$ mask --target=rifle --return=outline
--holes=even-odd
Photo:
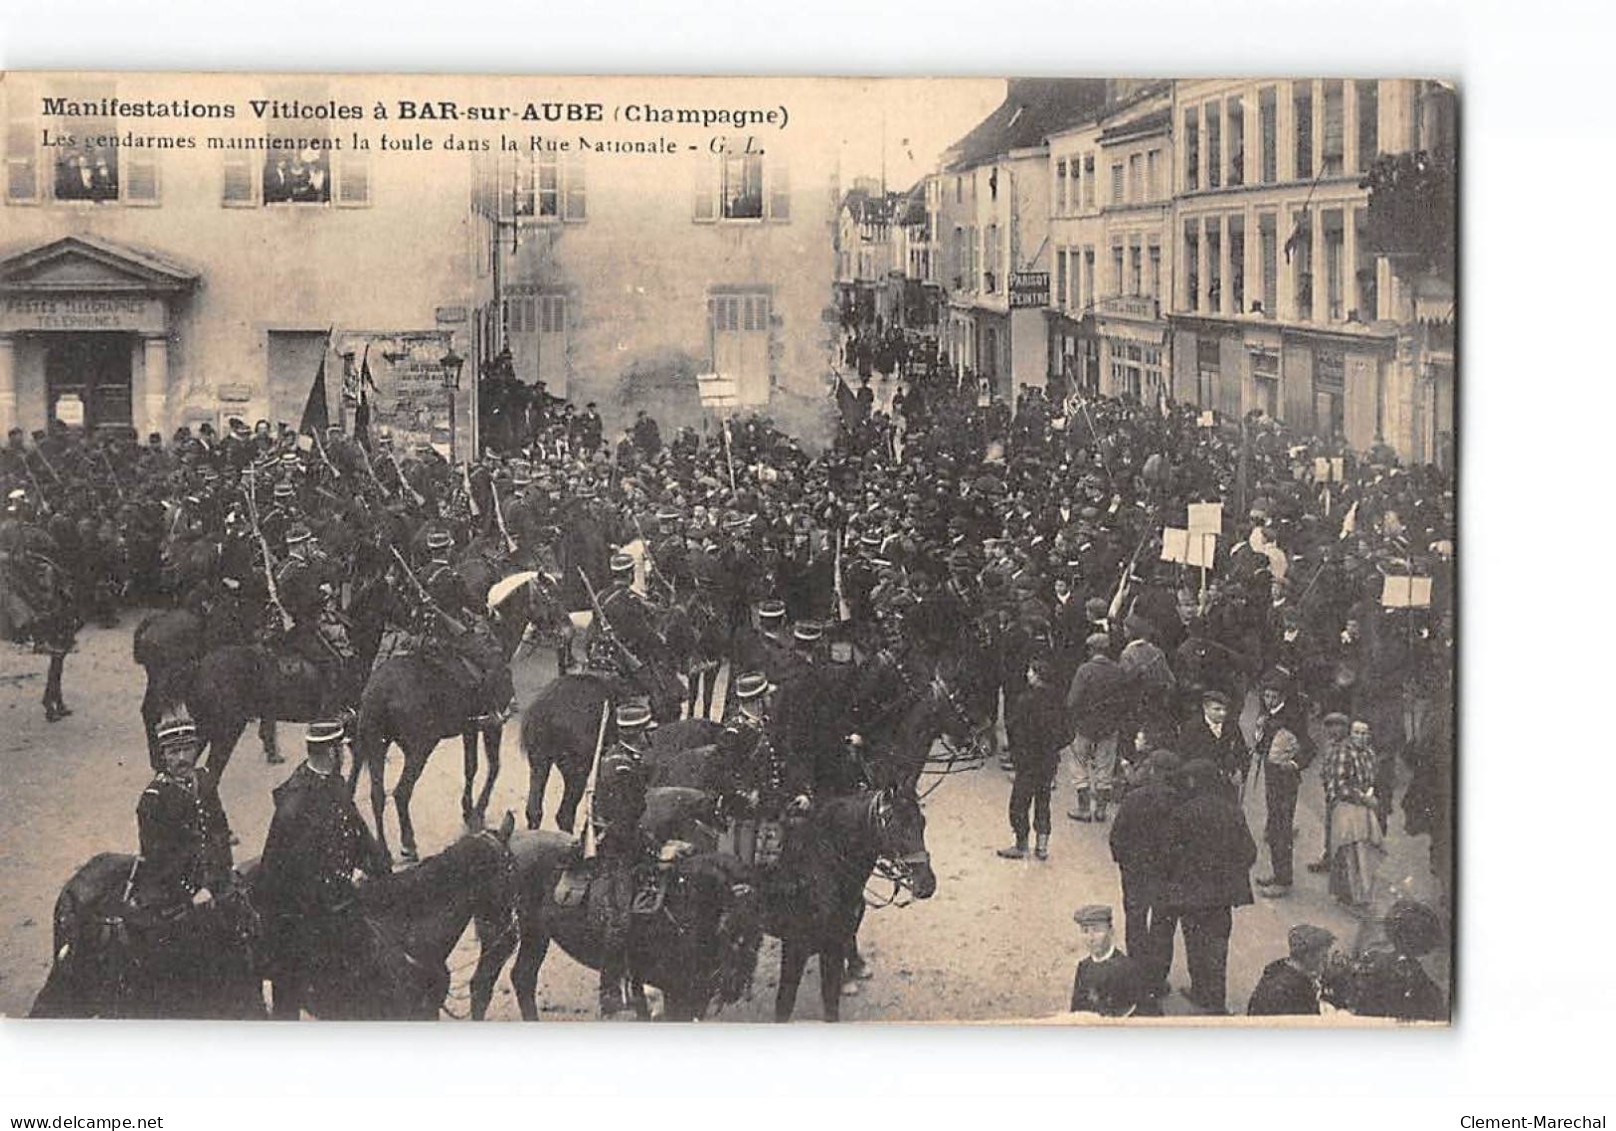
[[[645,548],[646,561],[648,568],[648,572],[653,573],[667,588],[671,600],[677,597],[677,591],[672,579],[667,577],[658,567],[651,550],[651,544],[644,532],[638,513],[631,510],[631,515],[638,535]]]
[[[341,472],[330,459],[317,429],[312,435],[315,447],[326,467],[332,472],[333,478],[341,479]]]
[[[584,792],[584,810],[583,855],[586,860],[592,858],[597,854],[597,850],[593,816],[593,796],[598,775],[598,769],[603,750],[605,734],[611,708],[610,700],[605,700],[602,704],[600,721],[594,753]]]
[[[25,456],[22,462],[28,473],[29,478],[34,488],[35,493],[39,500],[41,511],[47,515],[54,512],[44,491],[35,474],[30,462]]]
[[[1126,594],[1129,580],[1137,563],[1138,557],[1150,535],[1149,529],[1141,539],[1125,567],[1119,582],[1118,588],[1108,609],[1107,618],[1114,621],[1120,614]]]
[[[516,542],[509,532],[504,518],[496,484],[491,481],[490,486],[494,512],[498,529],[505,540],[508,552],[514,555],[517,551],[518,547]]]
[[[426,503],[425,497],[419,493],[405,476],[394,452],[388,451],[388,457],[403,487],[410,493],[416,506],[421,508]]]
[[[469,477],[469,463],[462,463],[462,478],[463,488],[467,497],[470,514],[473,519],[480,518],[481,513],[474,494]]]
[[[432,598],[395,547],[390,545],[389,550],[413,585],[423,605],[437,616],[454,631],[458,634],[464,634],[468,629],[463,622],[444,611]]]
[[[255,476],[250,472],[246,475],[248,487],[247,499],[252,530],[258,542],[262,556],[268,595],[272,607],[280,614],[283,632],[290,632],[294,626],[294,621],[280,600],[273,572],[273,560],[265,537],[261,532],[255,498]]]
[[[608,640],[620,653],[628,665],[631,672],[637,672],[645,666],[644,662],[637,657],[623,642],[613,629],[603,611],[596,592],[584,571],[579,567],[577,571],[585,586],[594,614],[595,620]]]
[[[118,494],[120,501],[124,500],[125,496],[123,489],[115,468],[105,450],[97,449],[107,467]]]

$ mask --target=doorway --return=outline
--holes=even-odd
[[[106,426],[129,427],[133,422],[131,389],[132,335],[117,333],[64,333],[50,335],[45,358],[47,418],[83,428],[87,433]]]

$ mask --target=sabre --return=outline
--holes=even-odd
[[[426,500],[414,487],[412,483],[406,478],[394,452],[389,451],[388,456],[402,485],[408,490],[416,506],[423,507]]]
[[[646,562],[650,572],[654,574],[668,590],[671,599],[677,596],[676,589],[671,579],[665,576],[658,566],[652,553],[650,540],[645,535],[638,513],[631,510],[631,514],[639,537],[645,548]]]
[[[596,592],[586,573],[579,567],[577,571],[587,591],[596,621],[608,639],[622,654],[632,671],[637,671],[645,665],[623,642],[612,627],[602,609]]]

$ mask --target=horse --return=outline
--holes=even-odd
[[[830,798],[817,804],[804,824],[788,835],[776,877],[764,880],[764,928],[782,941],[780,975],[775,1004],[775,1021],[790,1021],[808,956],[818,955],[823,1020],[838,1021],[847,962],[856,956],[856,937],[865,907],[865,887],[880,862],[892,882],[911,891],[916,899],[930,899],[938,886],[924,839],[925,821],[919,802],[911,793],[887,788]]]
[[[616,736],[613,707],[630,689],[650,692],[653,715],[661,721],[677,715],[683,695],[678,683],[654,665],[649,665],[633,678],[625,679],[590,672],[561,674],[549,682],[529,704],[522,718],[521,743],[531,771],[526,816],[528,830],[540,828],[544,794],[552,767],[560,769],[564,784],[563,797],[557,813],[557,825],[567,833],[573,831],[577,808],[582,798],[597,750],[609,748]]]
[[[729,638],[722,620],[701,592],[697,590],[671,605],[664,616],[662,630],[671,652],[678,658],[687,686],[685,713],[691,717],[699,717],[710,718],[715,695],[718,671],[729,650]]]
[[[60,891],[53,910],[52,963],[47,979],[30,1009],[31,1018],[180,1018],[226,1020],[262,1019],[265,1015],[262,978],[253,966],[248,938],[237,936],[234,945],[219,945],[227,932],[205,930],[214,923],[200,918],[220,915],[218,908],[189,911],[190,922],[160,922],[131,914],[124,897],[138,859],[130,854],[100,853],[77,870]],[[157,937],[167,926],[170,937],[159,942]],[[250,913],[240,920],[251,925]]]
[[[369,934],[369,955],[326,955],[310,970],[270,957],[274,1015],[295,1017],[300,1008],[326,1020],[434,1020],[442,1007],[451,984],[447,961],[468,925],[474,920],[481,949],[479,968],[492,949],[505,946],[515,931],[516,862],[510,847],[515,817],[509,813],[499,827],[468,834],[437,855],[404,872],[365,879],[358,886],[359,909]]]
[[[414,789],[439,741],[458,735],[462,739],[464,772],[461,812],[468,830],[480,827],[499,773],[505,713],[495,712],[467,717],[465,689],[457,680],[446,678],[440,663],[419,654],[405,654],[384,659],[371,673],[361,694],[349,783],[350,793],[355,792],[362,767],[368,769],[375,834],[387,851],[385,769],[388,749],[397,742],[406,760],[392,797],[399,820],[402,859],[418,860],[416,839],[409,809]],[[492,610],[494,632],[505,663],[509,663],[527,623],[523,605],[508,601]],[[481,792],[473,796],[479,764],[479,737],[488,764]]]
[[[219,781],[248,720],[311,722],[329,711],[331,672],[301,657],[286,656],[260,644],[233,644],[210,650],[198,665],[184,697],[206,751],[207,765]],[[368,669],[378,647],[390,597],[383,574],[379,572],[356,585],[347,611],[354,628],[350,638],[356,656],[345,661],[361,670]]]
[[[164,714],[184,703],[201,661],[211,647],[246,643],[252,629],[238,606],[205,601],[197,607],[179,607],[152,612],[137,625],[132,642],[132,657],[146,674],[146,688],[139,707],[148,743],[148,753],[154,769],[160,767],[155,733]],[[273,719],[261,721],[260,732],[266,751],[274,751]]]
[[[696,1020],[714,1007],[740,1000],[750,988],[761,938],[758,899],[743,866],[730,856],[698,851],[673,862],[662,907],[653,914],[635,915],[630,937],[629,968],[636,988],[649,983],[664,991],[666,1020]],[[524,1021],[538,1020],[537,979],[551,940],[582,965],[599,970],[602,957],[601,929],[585,900],[569,907],[556,902],[555,889],[561,873],[576,860],[577,844],[570,836],[536,831],[515,837],[518,933],[514,939],[507,934],[485,948],[471,982],[472,1017],[484,1019],[498,975],[513,952],[517,955],[510,979]],[[639,994],[636,1007],[642,1017],[649,1015]]]

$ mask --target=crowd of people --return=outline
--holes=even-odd
[[[112,621],[123,606],[182,601],[254,638],[267,628],[312,663],[333,665],[331,716],[354,704],[367,662],[345,637],[341,601],[367,559],[433,635],[459,638],[487,611],[464,581],[469,557],[536,571],[554,587],[561,671],[577,662],[564,613],[594,612],[586,665],[678,671],[693,714],[707,714],[720,669],[729,670],[729,723],[767,733],[772,762],[807,766],[781,794],[786,809],[846,780],[879,722],[879,682],[844,674],[888,671],[906,687],[922,672],[948,682],[1014,773],[1007,858],[1051,857],[1053,783],[1063,761],[1073,774],[1075,822],[1112,822],[1111,847],[1122,876],[1125,945],[1145,1012],[1163,995],[1176,932],[1182,928],[1195,1007],[1222,1013],[1232,910],[1254,900],[1249,874],[1260,856],[1240,806],[1244,791],[1261,785],[1266,802],[1264,898],[1282,899],[1295,883],[1294,834],[1300,776],[1318,763],[1329,803],[1322,870],[1342,903],[1368,910],[1375,855],[1401,789],[1404,832],[1430,835],[1432,872],[1445,884],[1451,865],[1453,489],[1442,472],[1289,432],[1264,417],[1212,421],[1192,406],[1026,391],[1015,404],[987,403],[936,354],[906,358],[901,395],[882,405],[866,385],[843,399],[835,442],[817,453],[758,414],[665,438],[644,411],[611,438],[594,404],[582,412],[544,393],[511,396],[478,461],[454,467],[430,448],[395,452],[389,436],[299,435],[265,421],[147,438],[12,431],[0,463],[8,513],[0,529],[0,604],[8,634],[51,654],[46,717],[66,718],[61,662],[84,620]],[[1220,503],[1215,552],[1206,567],[1163,558],[1164,531],[1187,527],[1189,506]],[[1389,600],[1387,578],[1430,578],[1429,601]],[[1414,944],[1353,960],[1406,975]],[[815,716],[813,707],[850,686],[843,726]],[[1309,973],[1318,937],[1291,940],[1295,969]],[[1386,997],[1382,982],[1352,994],[1349,1009]],[[501,710],[506,693],[488,689],[476,710]],[[480,667],[477,684],[496,689],[497,659]],[[1077,997],[1105,996],[1080,974]],[[479,650],[449,642],[477,670]]]

